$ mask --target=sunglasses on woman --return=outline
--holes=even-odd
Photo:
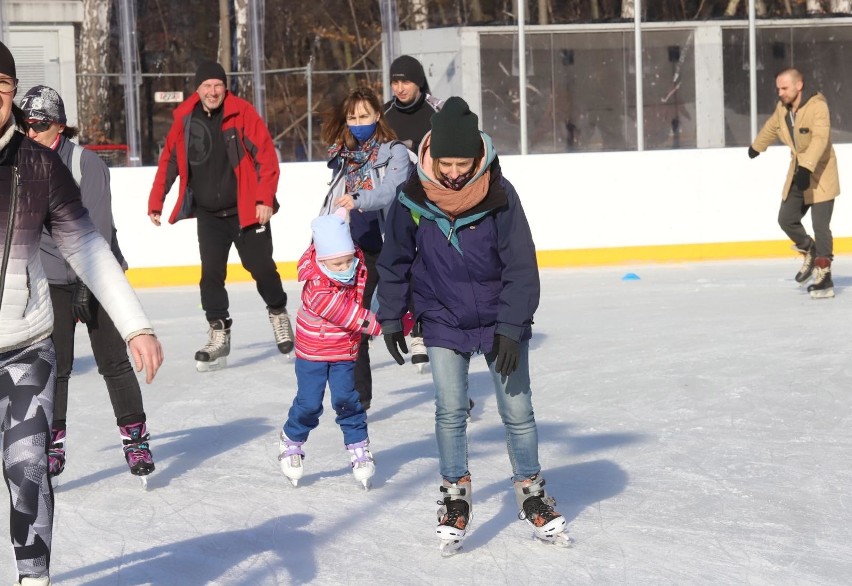
[[[27,122],[30,128],[37,133],[42,133],[49,129],[52,123],[47,121],[35,120],[31,120]]]

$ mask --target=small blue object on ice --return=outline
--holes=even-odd
[[[640,280],[640,278],[637,274],[630,272],[625,274],[622,278],[623,281],[633,281]]]

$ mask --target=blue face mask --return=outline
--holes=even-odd
[[[353,284],[359,260],[355,258],[349,268],[344,271],[330,271],[323,262],[317,262],[320,269],[326,276],[343,284]]]
[[[377,126],[377,122],[365,125],[349,125],[349,130],[359,143],[363,143],[369,139],[375,132]]]

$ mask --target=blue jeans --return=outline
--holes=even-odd
[[[297,381],[297,392],[283,428],[286,435],[291,440],[301,442],[306,441],[311,430],[317,427],[323,408],[323,400],[327,383],[330,389],[332,405],[337,415],[335,420],[342,430],[345,444],[351,444],[363,441],[368,438],[366,415],[354,386],[354,361],[334,362],[313,362],[296,357],[295,370]]]
[[[466,429],[469,404],[468,388],[471,354],[438,347],[428,347],[428,352],[435,389],[435,427],[439,453],[440,473],[446,481],[455,482],[469,473]],[[529,343],[525,341],[520,344],[520,358],[517,370],[504,380],[494,369],[496,354],[492,352],[485,357],[493,382],[499,414],[506,432],[507,446],[513,474],[513,481],[525,479],[541,472],[538,457],[538,438],[531,398],[528,355]]]

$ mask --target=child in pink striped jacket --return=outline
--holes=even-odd
[[[298,280],[304,282],[301,307],[297,313],[295,341],[297,392],[280,436],[280,462],[282,471],[295,487],[303,475],[304,444],[310,432],[318,425],[323,409],[323,400],[327,383],[330,390],[332,405],[337,415],[336,420],[343,433],[345,447],[350,452],[353,475],[367,488],[375,470],[374,460],[370,451],[365,410],[354,387],[354,367],[362,333],[373,336],[382,333],[374,314],[361,305],[368,271],[361,252],[352,241],[344,208],[332,214],[318,217],[312,222],[313,242],[298,263]]]

